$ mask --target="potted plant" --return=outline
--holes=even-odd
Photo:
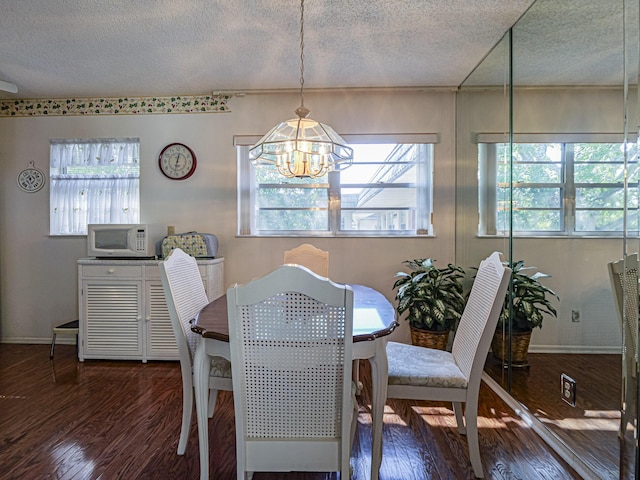
[[[466,301],[463,291],[462,280],[465,274],[463,268],[451,264],[443,268],[439,268],[434,265],[435,261],[430,258],[407,260],[401,262],[411,269],[409,273],[401,271],[396,274],[397,279],[392,287],[397,290],[396,298],[397,302],[396,311],[400,315],[407,311],[406,319],[409,323],[413,344],[444,350],[447,346],[449,333],[457,324],[462,314]]]
[[[508,356],[508,326],[511,325],[511,352],[512,364],[518,366],[527,366],[526,357],[533,328],[541,328],[545,314],[557,317],[557,312],[549,298],[554,297],[559,300],[558,295],[539,281],[539,279],[551,276],[539,271],[529,276],[523,271],[537,269],[533,266],[524,266],[524,260],[520,260],[511,265],[512,271],[512,285],[507,293],[503,309],[499,318],[498,325],[492,341],[492,351],[494,356],[500,360],[505,361]],[[509,261],[504,263],[509,266]]]

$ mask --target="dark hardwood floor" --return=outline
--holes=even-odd
[[[199,479],[197,432],[195,418],[185,456],[176,455],[181,409],[181,380],[178,362],[155,362],[151,363],[100,361],[76,362],[74,346],[56,345],[55,360],[49,361],[49,346],[0,344],[0,476],[3,480],[48,479],[74,480],[95,479]],[[389,400],[385,415],[383,459],[380,480],[473,479],[465,437],[458,436],[450,404]],[[580,478],[484,384],[480,396],[479,438],[486,478],[505,480],[574,479]],[[217,480],[235,480],[235,442],[232,394],[222,391],[210,427],[211,478]],[[361,401],[358,431],[352,454],[353,480],[369,479],[370,449],[369,370],[363,361],[362,376],[365,386]],[[284,474],[255,473],[254,480],[337,480],[337,474],[288,473]]]
[[[628,463],[620,461],[620,448],[633,448],[633,430],[629,428],[622,447],[619,437],[621,390],[621,354],[581,354],[529,353],[527,359],[529,364],[528,368],[513,368],[511,376],[511,396],[525,405],[532,414],[545,424],[547,428],[574,451],[601,479],[633,478]],[[562,400],[560,394],[560,378],[562,373],[566,373],[577,382],[576,406],[571,406]],[[506,390],[507,381],[507,370],[490,354],[484,369]],[[632,462],[634,455],[626,455]],[[620,475],[621,464],[625,471]]]

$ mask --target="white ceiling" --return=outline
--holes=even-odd
[[[513,27],[512,43],[513,59],[512,69],[514,85],[538,86],[545,85],[564,86],[568,85],[597,86],[622,85],[624,78],[624,54],[626,48],[627,60],[627,77],[631,83],[637,83],[638,67],[638,14],[639,2],[628,0],[537,0]],[[468,85],[502,85],[507,55],[506,45],[500,45],[484,60],[480,66],[464,84]],[[622,27],[625,22],[627,27],[624,33]]]
[[[0,98],[70,98],[136,96],[204,95],[219,91],[228,92],[300,88],[300,0],[0,0],[0,79],[18,85],[18,94],[0,92]],[[623,16],[627,18],[628,31],[638,31],[638,2],[619,0],[517,0],[305,0],[305,89],[347,88],[457,87],[466,80],[465,85],[502,85],[507,48],[491,50],[513,25],[513,76],[515,85],[621,85],[623,76]],[[630,41],[627,51],[629,59],[638,59],[638,41]],[[638,75],[636,68],[627,70],[630,79]]]
[[[0,0],[0,80],[16,83],[20,91],[15,95],[0,91],[0,98],[44,98],[193,95],[209,94],[213,91],[239,91],[300,88],[299,30],[299,0],[132,0],[91,1],[83,0]],[[526,10],[534,0],[306,0],[305,5],[305,88],[373,87],[458,86]]]

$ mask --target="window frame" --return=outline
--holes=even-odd
[[[124,137],[120,138],[97,138],[49,139],[49,236],[87,236],[87,225],[91,223],[136,224],[140,223],[140,178],[141,174],[140,139],[136,137]],[[67,150],[65,146],[88,148],[89,155],[79,155],[73,150]],[[99,200],[109,206],[95,210],[96,206],[104,206],[95,202],[101,195],[109,200]],[[131,171],[131,166],[137,164],[137,171]],[[119,154],[111,155],[113,149],[118,149]],[[115,192],[124,192],[124,196],[119,196]],[[110,195],[104,196],[105,187]],[[104,162],[105,157],[113,160]],[[72,211],[85,213],[71,213]],[[59,214],[58,218],[53,217]]]
[[[371,188],[372,183],[348,183],[341,184],[334,179],[339,178],[340,172],[330,172],[328,175],[306,185],[302,188],[327,188],[328,229],[324,230],[258,230],[256,223],[256,214],[255,210],[257,190],[254,180],[253,166],[249,163],[248,148],[259,140],[260,136],[238,135],[234,136],[234,145],[237,149],[237,165],[238,169],[237,194],[238,207],[237,212],[238,236],[253,237],[395,237],[434,236],[432,223],[434,179],[435,148],[440,136],[434,133],[423,134],[385,134],[341,135],[350,144],[422,144],[429,150],[424,167],[430,174],[429,181],[423,186],[405,183],[389,185],[385,188],[406,188],[412,186],[416,187],[416,222],[419,227],[427,226],[413,230],[345,230],[341,228],[341,214],[350,208],[342,208],[340,197],[340,188]],[[382,210],[408,210],[404,207],[371,207],[361,209],[365,211]],[[290,188],[296,188],[300,185],[291,185]]]
[[[620,230],[614,231],[591,230],[587,231],[576,230],[576,214],[578,210],[590,210],[590,208],[576,208],[577,188],[598,188],[615,186],[623,191],[626,182],[598,183],[576,183],[574,178],[575,170],[574,144],[622,144],[626,141],[622,134],[606,133],[582,134],[570,133],[568,134],[513,134],[512,139],[513,144],[560,144],[562,149],[561,168],[562,182],[555,184],[521,183],[516,186],[533,188],[537,186],[548,187],[557,185],[560,190],[560,214],[561,230],[548,231],[544,230],[512,231],[514,237],[568,237],[572,238],[589,237],[605,238],[622,236],[624,232]],[[478,235],[483,236],[508,236],[509,229],[499,229],[497,209],[499,200],[498,161],[497,144],[509,144],[508,136],[504,134],[488,134],[480,133],[475,136],[478,149],[478,204],[479,216]],[[637,159],[632,161],[628,159],[627,171],[633,162],[637,167]],[[595,210],[621,210],[618,208],[598,208]],[[627,138],[626,143],[634,143],[636,139]],[[629,206],[625,205],[621,208],[625,213]],[[508,202],[512,202],[511,194],[509,195]]]

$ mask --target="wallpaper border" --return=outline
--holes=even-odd
[[[0,100],[0,117],[49,116],[102,115],[136,115],[159,114],[188,113],[229,113],[228,101],[231,95],[223,95],[215,96],[209,95],[195,96],[181,95],[179,96],[153,97],[85,98],[63,99],[30,99]]]

